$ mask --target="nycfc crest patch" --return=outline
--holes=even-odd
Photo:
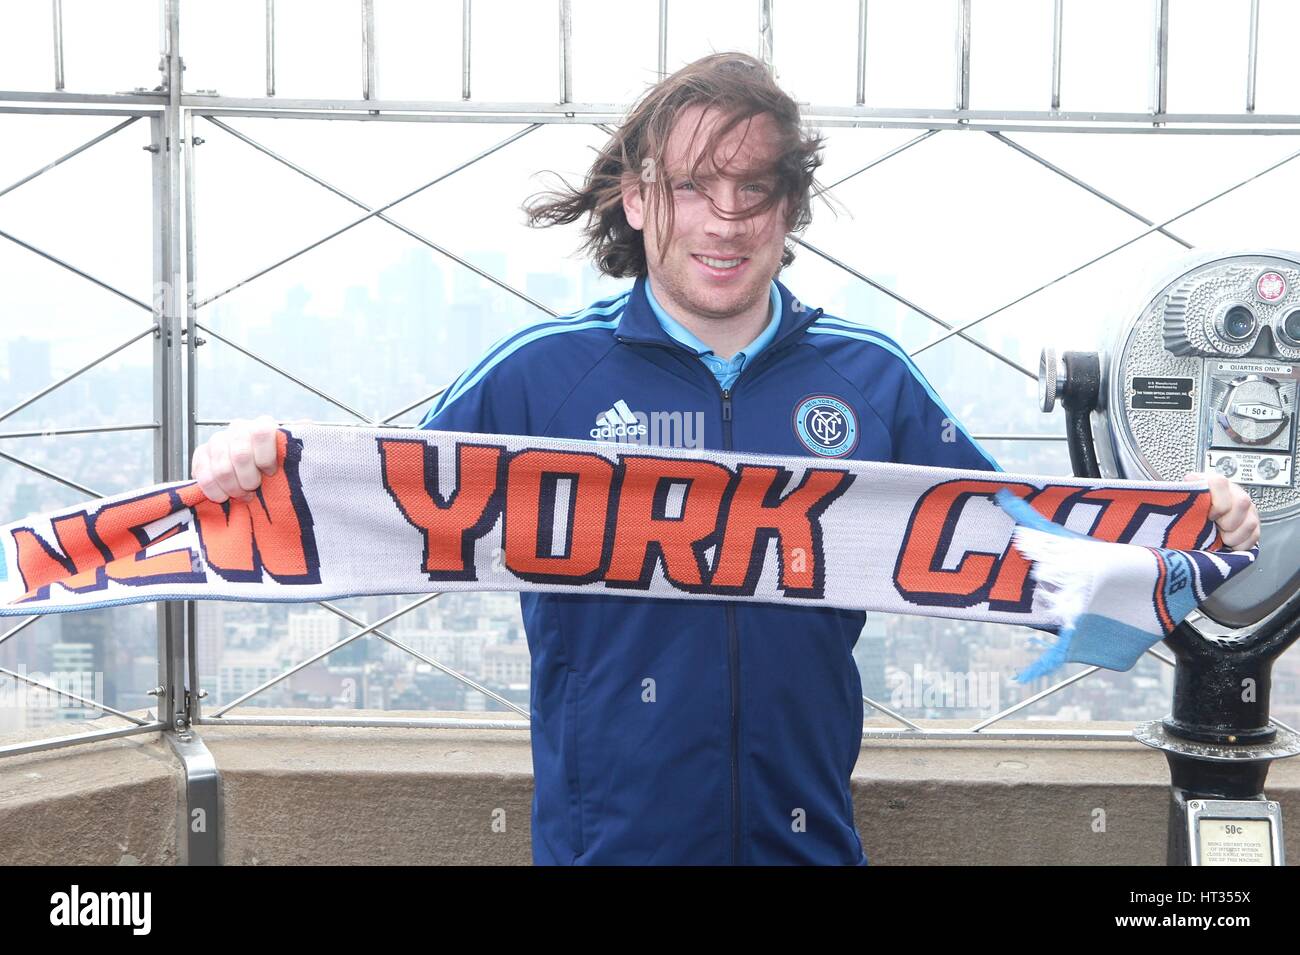
[[[855,449],[858,439],[858,425],[853,410],[841,399],[828,395],[814,395],[800,401],[796,407],[793,416],[793,428],[801,443],[816,455],[829,457],[845,457]]]

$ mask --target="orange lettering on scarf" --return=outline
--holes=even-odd
[[[514,455],[509,464],[504,533],[505,567],[522,578],[538,582],[582,583],[595,578],[601,566],[610,491],[614,468],[608,460],[594,454],[535,450],[527,450]],[[569,479],[568,526],[561,535],[569,553],[562,555],[549,554],[555,534],[543,532],[543,509],[553,515],[557,504],[553,497],[542,498],[543,477]],[[548,480],[547,487],[554,490],[555,484]]]
[[[819,516],[852,483],[853,475],[843,470],[810,469],[805,472],[802,484],[779,500],[769,503],[768,496],[791,479],[791,472],[776,467],[743,465],[739,466],[736,487],[727,507],[719,556],[710,584],[714,587],[730,588],[745,593],[752,593],[758,582],[770,537],[775,537],[779,540],[780,587],[788,595],[821,596],[824,574]]]
[[[921,497],[909,523],[894,575],[896,585],[906,597],[923,602],[959,606],[980,602],[993,570],[1003,554],[987,552],[965,552],[954,569],[942,569],[942,564],[962,510],[968,498],[974,496],[991,497],[1002,487],[1022,498],[1037,490],[1029,484],[969,479],[948,481],[934,486]],[[940,599],[930,601],[923,599],[931,595]]]
[[[423,570],[433,579],[452,580],[476,580],[473,550],[474,541],[489,529],[495,521],[501,503],[497,496],[498,468],[503,450],[498,447],[456,444],[457,487],[447,499],[438,490],[437,447],[420,440],[394,439],[378,441],[384,484],[406,520],[422,532],[424,540]]]
[[[709,462],[647,456],[624,456],[622,460],[622,479],[619,485],[614,541],[606,581],[616,585],[629,584],[644,588],[650,585],[657,560],[662,557],[666,577],[674,583],[687,587],[702,587],[707,569],[698,546],[716,531],[720,504],[732,475],[725,467]],[[659,502],[662,510],[668,485],[687,484],[678,517],[656,516],[656,499],[662,491],[665,495]]]

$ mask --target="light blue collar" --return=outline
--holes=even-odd
[[[781,318],[781,297],[775,281],[770,285],[770,317],[766,326],[755,339],[728,360],[719,358],[711,349],[665,311],[656,299],[647,277],[645,288],[648,301],[660,325],[667,334],[680,343],[693,350],[714,375],[723,389],[729,389],[747,363],[752,362],[763,349],[775,338]]]

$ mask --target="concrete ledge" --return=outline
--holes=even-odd
[[[531,864],[529,821],[533,784],[528,732],[519,730],[498,730],[219,726],[204,724],[198,732],[214,757],[222,778],[223,856],[224,864]],[[429,718],[435,716],[466,716],[454,713],[330,711],[329,716]],[[317,710],[274,710],[274,715],[321,715]],[[248,708],[240,716],[263,715]],[[502,719],[517,719],[516,714],[501,714]]]
[[[196,729],[221,771],[222,849],[225,864],[529,864],[531,756],[526,730],[225,726],[206,724]],[[1169,777],[1163,755],[1134,742],[866,740],[853,777],[856,821],[871,864],[1163,865]],[[141,736],[0,760],[0,863],[174,864],[178,811],[184,786],[180,763],[157,736]],[[1276,763],[1269,774],[1268,793],[1284,805],[1289,859],[1300,860],[1300,758]],[[1129,729],[1123,724],[1007,724],[1032,729]],[[451,714],[330,711],[329,716],[424,718]],[[244,711],[239,715],[321,715],[317,710]]]
[[[0,865],[84,864],[88,865],[173,864],[177,863],[177,830],[184,803],[184,776],[179,762],[158,733],[88,743],[44,752],[0,758]],[[0,743],[27,742],[71,733],[67,724],[37,732],[0,738]],[[83,732],[121,728],[123,720],[110,718],[72,725]]]
[[[1170,779],[1164,754],[1135,742],[866,741],[853,775],[855,819],[871,864],[1164,865]],[[1266,786],[1268,795],[1282,804],[1287,858],[1293,864],[1300,862],[1300,761],[1300,757],[1273,763]],[[1032,723],[1007,724],[1006,728],[1063,729],[1131,729],[1124,723]]]

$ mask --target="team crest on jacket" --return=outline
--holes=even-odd
[[[854,411],[845,401],[830,395],[815,395],[803,399],[796,406],[793,416],[793,427],[796,435],[804,446],[816,455],[829,457],[845,457],[855,449],[858,439],[858,425]]]

